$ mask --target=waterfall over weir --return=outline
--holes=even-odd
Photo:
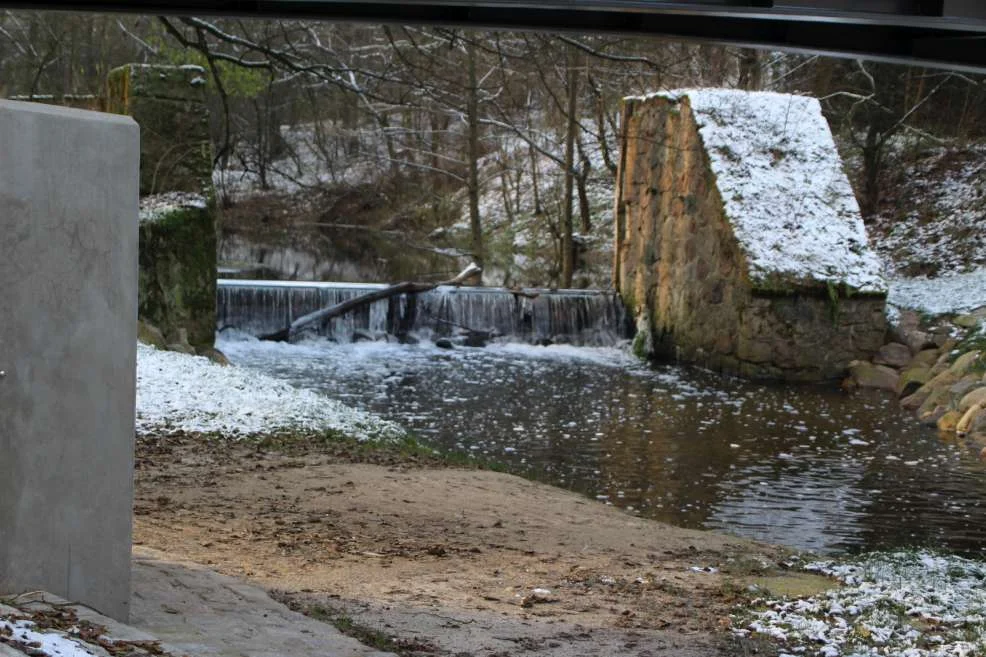
[[[606,346],[631,336],[631,325],[621,301],[613,292],[582,290],[525,290],[532,298],[501,288],[443,287],[417,295],[411,302],[405,294],[370,304],[318,328],[317,333],[341,342],[351,341],[355,332],[364,331],[374,334],[414,333],[427,337],[455,336],[461,327],[482,331],[491,331],[512,341],[535,342],[546,340],[583,345]],[[379,284],[367,284],[219,279],[218,284],[217,324],[220,329],[233,328],[258,336],[284,329],[294,320],[313,311],[386,287]]]

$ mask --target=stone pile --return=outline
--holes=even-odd
[[[935,426],[944,433],[972,439],[986,446],[986,306],[970,313],[946,319],[938,319],[930,326],[915,312],[906,310],[890,333],[891,341],[883,346],[871,361],[855,361],[850,364],[849,375],[844,385],[848,388],[865,387],[890,390],[897,395],[903,408],[913,412],[922,423]]]

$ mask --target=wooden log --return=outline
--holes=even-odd
[[[443,285],[460,286],[469,278],[483,270],[475,263],[471,263],[453,279],[436,283],[403,282],[350,299],[305,315],[294,320],[288,327],[267,335],[260,336],[260,340],[275,341],[289,341],[303,328],[317,322],[326,322],[369,304],[403,294],[414,294],[429,291]]]

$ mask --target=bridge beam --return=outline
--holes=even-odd
[[[684,40],[888,61],[986,73],[986,4],[978,0],[714,0],[649,2],[642,0],[517,0],[406,0],[402,2],[385,0],[67,0],[0,0],[0,7],[151,14],[296,18],[383,23],[426,24],[479,28],[637,34]]]

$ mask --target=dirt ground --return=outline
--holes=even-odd
[[[752,579],[775,575],[786,551],[722,535],[682,529],[642,519],[572,493],[502,473],[445,466],[432,460],[314,443],[285,450],[184,438],[138,440],[134,542],[258,584],[292,607],[329,621],[380,647],[405,655],[495,656],[672,655],[707,657],[772,652],[769,646],[734,640],[729,633],[730,617]]]

